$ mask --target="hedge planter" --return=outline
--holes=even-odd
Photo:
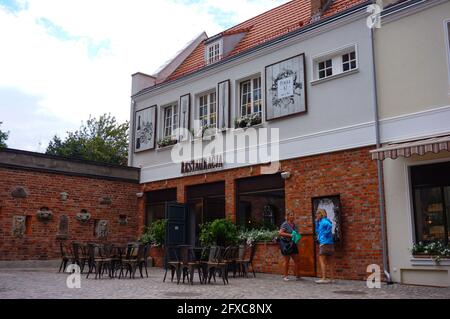
[[[151,246],[150,251],[150,257],[152,257],[153,261],[153,266],[156,267],[163,267],[164,265],[164,261],[165,251],[164,247],[160,246]]]

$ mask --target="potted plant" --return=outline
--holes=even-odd
[[[245,243],[248,245],[252,245],[257,242],[276,242],[278,237],[278,230],[272,230],[264,228],[259,228],[261,229],[241,229],[239,232],[238,237],[240,242]]]
[[[417,258],[432,258],[436,263],[440,262],[442,258],[450,258],[450,245],[446,245],[440,241],[434,241],[426,243],[421,242],[414,244],[411,250],[412,255]]]
[[[153,263],[154,266],[160,267],[163,265],[164,257],[164,245],[166,229],[167,221],[166,219],[162,219],[153,222],[147,227],[144,232],[139,239],[140,242],[151,245],[150,251],[150,255],[152,256],[154,262]]]
[[[207,246],[211,246],[215,245],[222,246],[235,245],[238,241],[238,232],[235,224],[230,221],[226,219],[216,219],[214,221],[200,225],[200,241],[203,245]]]
[[[253,114],[246,115],[235,119],[235,127],[240,128],[244,128],[260,124],[262,121],[261,115],[258,113],[251,113]]]
[[[176,144],[177,143],[177,139],[175,139],[171,136],[166,136],[158,141],[157,143],[160,148]]]

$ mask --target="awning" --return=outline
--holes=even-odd
[[[442,151],[450,151],[450,134],[445,136],[441,136],[406,142],[389,144],[377,149],[370,151],[373,160],[383,160],[387,158],[395,159],[400,156],[405,157],[409,157],[413,155],[423,155],[429,152],[432,152],[436,154]]]

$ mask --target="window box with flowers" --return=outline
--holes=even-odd
[[[167,136],[159,140],[158,141],[157,143],[159,148],[161,148],[173,145],[177,143],[178,141],[171,136]]]
[[[437,264],[441,263],[442,259],[450,260],[450,245],[446,245],[439,241],[435,241],[427,243],[420,242],[416,244],[415,243],[411,249],[411,252],[414,258],[422,258],[431,259]]]
[[[238,128],[244,128],[249,127],[260,124],[262,123],[262,119],[260,113],[251,113],[253,114],[246,115],[235,119],[235,127]]]

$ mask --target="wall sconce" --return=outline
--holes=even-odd
[[[289,171],[283,171],[285,172],[281,172],[281,177],[285,180],[290,178],[291,174]]]
[[[138,198],[142,198],[144,195],[144,193],[142,192],[138,192],[140,193],[136,193],[136,197]]]

